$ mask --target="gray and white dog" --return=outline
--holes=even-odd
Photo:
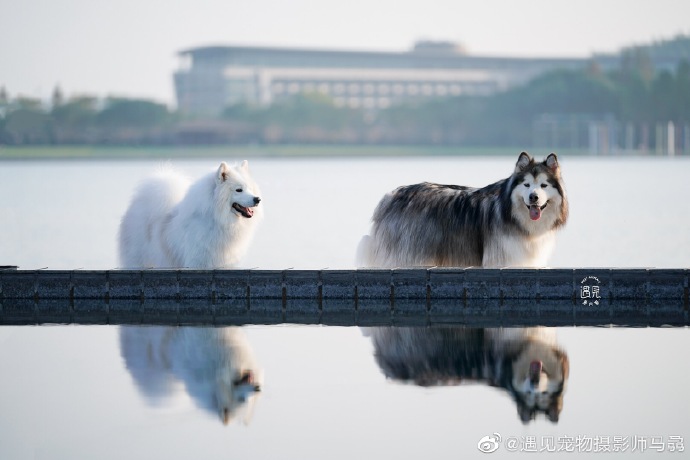
[[[566,223],[568,216],[568,203],[561,177],[561,169],[556,155],[552,153],[542,162],[536,162],[527,152],[521,152],[512,175],[507,178],[481,188],[453,185],[443,185],[429,182],[399,187],[383,197],[374,213],[371,234],[363,238],[358,249],[357,263],[361,266],[382,267],[445,266],[464,267],[471,266],[494,267],[544,267],[552,250],[556,231]]]
[[[364,330],[365,335],[371,337],[376,361],[385,376],[395,382],[406,383],[427,387],[438,386],[454,386],[469,383],[478,383],[502,389],[509,393],[516,404],[519,417],[524,424],[542,414],[550,421],[557,422],[563,407],[563,396],[569,374],[569,361],[567,353],[557,345],[554,329],[541,327],[525,328],[505,328],[433,327],[429,328],[405,327],[378,327]]]

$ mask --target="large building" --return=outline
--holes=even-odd
[[[213,46],[188,49],[180,52],[181,66],[174,76],[178,108],[182,113],[192,116],[216,116],[229,106],[240,103],[268,105],[285,97],[302,92],[318,92],[328,95],[340,106],[361,107],[374,109],[387,107],[405,100],[429,97],[444,97],[458,95],[486,95],[526,82],[541,73],[558,68],[576,68],[585,66],[588,59],[482,57],[467,55],[461,47],[447,42],[420,42],[409,52],[384,52],[338,51],[282,48],[228,46]]]

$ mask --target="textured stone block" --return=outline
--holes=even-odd
[[[89,271],[77,270],[72,273],[73,297],[75,299],[87,299],[91,300],[100,299],[104,299],[107,291],[108,291],[108,272],[100,271]]]
[[[37,323],[58,323],[67,324],[72,322],[73,318],[73,309],[68,298],[59,299],[51,298],[45,298],[38,301],[35,308]]]
[[[249,276],[250,270],[218,270],[214,272],[213,280],[216,299],[216,303],[221,303],[231,299],[240,301],[239,304],[243,299],[245,306],[248,299]]]
[[[316,324],[320,323],[321,312],[317,298],[298,298],[294,299],[289,296],[286,301],[285,310],[285,320],[287,323],[302,324]]]
[[[256,299],[252,298],[250,304],[247,318],[253,323],[258,324],[278,324],[286,322],[283,299],[282,298],[274,299],[268,299],[264,298],[260,299]]]
[[[36,272],[32,271],[4,271],[1,273],[3,286],[2,290],[4,299],[34,299],[36,296]]]
[[[339,311],[341,305],[351,305],[354,309],[355,289],[355,272],[347,270],[330,270],[321,272],[322,294],[324,311],[326,311],[326,305],[329,304],[333,311]],[[334,302],[337,300],[342,302]]]
[[[574,280],[574,271],[571,269],[542,269],[538,271],[539,295],[539,300],[567,300],[572,304],[575,295]]]
[[[39,299],[69,299],[71,295],[71,273],[68,271],[41,270],[37,272],[36,281],[36,290]]]
[[[104,302],[103,298],[91,299],[93,298],[75,298],[73,304],[73,313],[74,321],[80,324],[107,324],[109,317],[109,305]]]
[[[473,269],[465,270],[465,285],[467,289],[467,299],[501,299],[501,269]]]
[[[463,302],[467,294],[465,279],[466,269],[442,268],[429,269],[429,275],[430,295],[431,299],[443,299]]]
[[[238,321],[246,322],[246,319],[249,314],[249,299],[245,297],[241,298],[225,298],[221,300],[217,300],[214,306],[215,312],[215,323],[218,325],[224,325],[237,324]]]
[[[358,300],[357,309],[358,317],[367,316],[384,316],[390,318],[392,311],[389,299],[376,299],[366,298]]]
[[[538,270],[534,269],[501,269],[500,273],[501,291],[503,299],[515,299],[536,301],[538,290],[538,280],[537,278]]]
[[[144,270],[142,273],[142,286],[143,294],[145,299],[157,299],[168,300],[173,302],[177,301],[179,297],[178,280],[178,271],[174,270],[158,270],[154,271]]]
[[[684,302],[685,291],[688,285],[688,270],[684,269],[658,269],[650,271],[648,281],[648,298],[652,301],[657,301],[662,299],[666,299],[679,302]]]
[[[109,289],[108,294],[110,299],[142,299],[143,294],[142,277],[141,271],[133,270],[118,270],[116,271],[109,271],[108,274]]]
[[[421,300],[425,303],[427,296],[427,285],[428,271],[425,269],[394,269],[391,274],[391,281],[396,302],[410,299]]]
[[[179,324],[184,325],[209,325],[214,323],[215,317],[215,306],[210,303],[209,299],[189,298],[182,298],[178,304],[177,315]],[[209,290],[210,288],[210,279],[209,281]]]
[[[645,326],[649,325],[649,307],[645,299],[614,299],[610,307],[604,310],[610,311],[609,317],[603,319],[597,324],[613,324],[621,326]],[[582,308],[576,308],[576,318],[579,323],[586,322],[592,323],[592,317],[596,317],[594,313],[588,312]],[[587,319],[583,319],[582,313],[587,313]],[[577,313],[581,313],[581,317],[577,318]]]
[[[283,275],[287,299],[312,299],[318,301],[320,290],[320,272],[315,270],[286,270]]]
[[[249,276],[249,290],[251,299],[283,299],[283,271],[277,270],[262,270],[260,271],[250,271]]]
[[[23,298],[15,298],[9,299],[5,298],[2,303],[2,317],[0,317],[0,324],[9,325],[36,324],[36,304],[33,299]]]
[[[541,299],[538,305],[539,325],[570,326],[574,325],[575,306],[572,298],[565,298],[561,299]]]
[[[505,300],[500,309],[500,319],[503,326],[516,326],[540,324],[541,319],[539,307],[537,303],[534,299],[529,299],[514,298]]]
[[[347,319],[350,319],[350,324],[354,324],[355,316],[355,302],[354,298],[341,299],[337,298],[328,298],[324,297],[322,301],[322,320],[328,319],[330,321],[335,321],[341,323]]]
[[[610,272],[611,280],[611,297],[616,300],[625,299],[632,299],[643,300],[647,297],[648,280],[649,274],[647,269],[627,269],[623,271],[613,270]]]
[[[426,299],[400,299],[396,298],[392,311],[392,320],[395,325],[413,325],[415,326],[428,324],[428,314],[426,302]]]
[[[465,312],[465,308],[462,299],[458,300],[454,299],[434,299],[432,298],[429,311],[428,313],[430,322],[433,324],[460,323],[464,322]]]
[[[390,307],[391,306],[375,299],[364,299],[364,304],[360,304],[356,313],[356,317],[355,321],[358,326],[388,326],[392,325],[392,316]]]
[[[141,324],[142,318],[143,305],[139,300],[131,299],[119,299],[111,299],[108,304],[109,312],[109,320],[114,324]]]
[[[464,308],[465,317],[464,321],[469,325],[474,325],[484,327],[498,326],[501,325],[502,315],[502,307],[499,299],[495,298],[472,298],[467,300],[467,302]]]
[[[392,288],[391,279],[392,275],[391,270],[357,270],[356,274],[357,296],[360,305],[362,300],[371,299],[375,299],[379,301],[378,303],[386,303],[390,304],[392,292]]]
[[[214,278],[214,272],[201,270],[180,270],[178,278],[178,285],[180,302],[191,300],[200,300],[208,302],[212,299],[212,289]]]

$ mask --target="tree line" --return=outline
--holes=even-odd
[[[633,48],[622,54],[619,68],[603,72],[594,60],[583,70],[557,70],[541,75],[524,85],[489,96],[460,96],[432,99],[418,99],[375,111],[361,108],[340,107],[327,95],[316,93],[297,94],[266,107],[241,104],[230,106],[216,119],[191,120],[160,103],[148,100],[117,98],[102,100],[88,96],[64,98],[60,90],[56,88],[49,110],[38,100],[26,98],[10,98],[4,89],[0,89],[0,144],[18,145],[45,144],[174,144],[197,143],[356,143],[476,145],[533,145],[533,123],[545,113],[593,118],[608,116],[624,123],[649,124],[673,122],[681,126],[690,124],[690,63],[684,59],[674,69],[654,70],[648,55],[642,50]]]
[[[20,97],[11,99],[4,88],[0,88],[0,144],[19,145],[64,144],[103,144],[158,143],[165,142],[175,122],[176,114],[170,111],[166,105],[148,100],[111,97],[104,100],[91,96],[77,96],[65,100],[59,88],[55,88],[49,110],[39,99]]]

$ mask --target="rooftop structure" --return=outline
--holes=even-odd
[[[558,68],[577,68],[586,65],[589,59],[567,58],[519,58],[471,56],[461,46],[446,42],[418,42],[411,51],[397,52],[344,51],[286,48],[233,46],[210,46],[187,49],[180,52],[181,64],[174,76],[178,108],[185,114],[199,116],[213,116],[222,112],[226,107],[241,103],[267,105],[291,95],[303,92],[318,92],[329,95],[339,106],[382,108],[410,99],[467,95],[488,95],[525,82],[544,72]]]

